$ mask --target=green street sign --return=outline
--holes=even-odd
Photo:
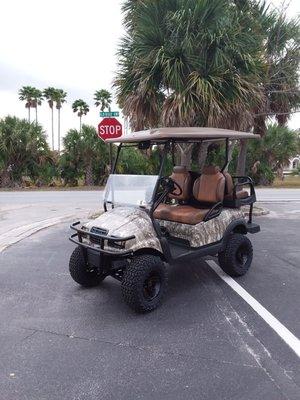
[[[115,117],[119,117],[119,112],[100,112],[100,117],[103,118]]]

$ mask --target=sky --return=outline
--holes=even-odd
[[[61,119],[62,135],[70,128],[79,128],[79,119],[72,113],[71,104],[75,99],[82,98],[90,105],[90,113],[84,118],[84,122],[96,126],[100,122],[99,111],[94,107],[93,94],[96,90],[104,88],[111,90],[111,85],[117,66],[116,50],[120,39],[124,32],[122,24],[121,6],[122,0],[60,0],[43,1],[39,0],[2,0],[1,5],[0,44],[0,118],[8,114],[17,116],[21,118],[27,118],[27,111],[24,104],[18,100],[18,90],[23,86],[28,85],[37,87],[41,89],[50,86],[61,88],[68,92],[67,103],[63,106]],[[45,102],[39,109],[39,121],[44,126],[46,133],[51,131],[49,106]],[[287,11],[288,15],[293,16],[300,12],[300,3],[296,0],[291,0]],[[292,128],[300,128],[300,115],[296,113],[289,123]],[[273,6],[280,6],[282,0],[272,0]],[[112,109],[118,110],[114,103]]]

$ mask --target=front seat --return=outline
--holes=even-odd
[[[218,167],[210,166],[204,167],[202,175],[195,181],[193,188],[193,194],[195,206],[187,205],[179,205],[173,206],[164,204],[158,207],[153,216],[157,219],[165,220],[182,223],[184,224],[195,225],[203,221],[210,210],[212,206],[223,201],[225,186],[225,177],[220,171]]]
[[[189,200],[191,196],[192,181],[191,174],[190,174],[185,166],[176,166],[173,168],[173,172],[170,178],[176,182],[180,187],[182,189],[182,193],[180,195],[176,193],[178,193],[178,188],[173,194],[169,193],[168,197],[172,199],[176,199],[179,203],[185,202]]]
[[[184,204],[191,198],[192,179],[190,174],[185,166],[175,166],[173,169],[173,174],[169,177],[173,180],[179,185],[182,190],[181,194],[178,193],[178,187],[172,194],[168,194],[168,198],[177,200],[178,204]],[[169,204],[160,204],[154,212],[154,218],[163,219],[159,216],[167,212],[167,210],[175,207]]]

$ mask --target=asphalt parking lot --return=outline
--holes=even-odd
[[[162,307],[149,315],[136,315],[122,302],[119,283],[108,277],[99,288],[84,289],[75,284],[68,275],[68,260],[74,246],[66,240],[69,234],[68,222],[62,222],[25,239],[0,252],[0,400],[7,400],[172,399],[204,399],[275,400],[300,398],[300,363],[295,351],[282,339],[280,329],[274,331],[248,303],[214,272],[209,261],[195,260],[187,265],[170,266],[170,278],[168,294]],[[299,202],[268,204],[271,212],[268,216],[257,218],[262,227],[262,233],[252,236],[255,254],[253,265],[248,274],[236,281],[283,325],[293,335],[300,337],[299,298],[300,276],[300,198]]]

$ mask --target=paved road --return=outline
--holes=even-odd
[[[27,400],[162,399],[206,399],[273,400],[300,399],[300,360],[274,330],[202,260],[195,260],[188,265],[177,265],[170,267],[170,283],[167,297],[162,307],[152,314],[143,316],[133,314],[122,302],[119,283],[108,277],[100,288],[88,289],[79,288],[70,278],[67,270],[68,260],[73,247],[67,240],[69,220],[34,235],[6,249],[0,256],[0,400]],[[300,337],[299,298],[300,276],[300,205],[295,202],[267,204],[272,213],[258,219],[263,228],[260,234],[252,236],[255,252],[253,265],[248,275],[236,281],[293,334]],[[58,210],[56,216],[75,209],[83,217],[98,206],[99,193],[93,192],[21,192],[0,194],[3,222],[9,223],[4,207],[14,208],[10,217],[18,210],[24,214],[21,221],[34,215],[32,207],[41,219],[52,209]],[[29,204],[36,204],[27,208],[21,208]],[[284,198],[290,198],[290,191]]]
[[[52,218],[67,217],[73,215],[77,217],[82,218],[102,208],[103,191],[32,191],[26,192],[22,191],[10,192],[0,192],[0,218],[3,222],[0,226],[0,234],[4,232],[7,228],[14,228],[43,220]],[[300,203],[300,189],[257,189],[257,195],[258,201],[266,203],[295,202]]]
[[[72,206],[81,207],[88,207],[93,208],[98,206],[102,199],[102,191],[27,191],[29,192],[22,191],[8,192],[4,191],[0,192],[0,207],[11,205],[38,204],[43,205],[47,204],[58,205],[64,205],[68,204]],[[300,201],[300,189],[296,189],[258,188],[256,190],[258,201]]]
[[[272,188],[264,188],[262,189],[256,189],[257,197],[258,201],[263,202],[296,202],[294,201],[300,202],[300,189],[282,189],[278,188],[274,189]]]
[[[21,192],[0,192],[0,251],[10,243],[20,240],[29,233],[33,233],[45,227],[53,225],[65,220],[74,219],[85,219],[102,208],[102,193],[97,191],[84,192],[68,191],[57,192],[53,191],[45,192]]]

